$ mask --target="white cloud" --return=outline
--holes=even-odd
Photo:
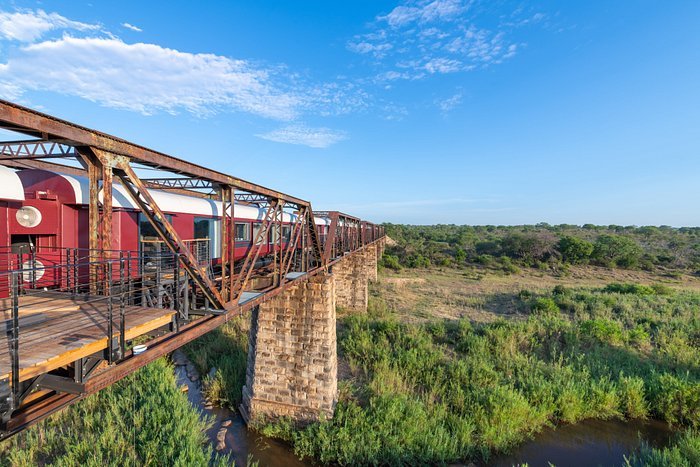
[[[347,139],[347,135],[345,132],[334,130],[327,128],[312,128],[298,124],[286,126],[270,132],[256,135],[261,138],[276,142],[292,144],[305,145],[314,148],[326,148],[340,141]]]
[[[22,42],[32,42],[38,40],[46,33],[53,30],[70,29],[81,31],[99,30],[100,26],[70,20],[56,13],[52,13],[48,14],[42,10],[33,11],[28,10],[24,11],[17,11],[12,13],[6,12],[0,12],[0,36],[6,39]]]
[[[435,0],[430,2],[425,1],[413,2],[409,3],[410,6],[401,5],[396,7],[387,15],[379,18],[388,22],[391,27],[400,27],[416,21],[421,22],[430,22],[440,20],[448,20],[462,13],[468,9],[468,5],[460,0]]]
[[[377,76],[377,81],[381,81],[382,77],[389,81],[397,79],[422,79],[430,75],[472,70],[498,64],[516,55],[518,48],[509,36],[517,28],[527,23],[516,20],[525,13],[519,9],[507,15],[508,21],[493,25],[493,10],[476,4],[470,0],[406,0],[385,15],[379,15],[369,27],[369,32],[357,35],[348,43],[349,50],[362,54],[372,53],[377,59],[375,65],[384,69]],[[534,15],[529,22],[541,20],[542,16]],[[480,26],[480,22],[490,22],[489,28]]]
[[[428,61],[424,66],[425,70],[432,74],[437,73],[450,73],[458,71],[462,68],[462,64],[460,61],[451,59],[443,58],[436,58]]]
[[[371,53],[376,57],[380,58],[384,56],[388,50],[392,49],[392,45],[387,43],[374,44],[364,41],[359,42],[352,42],[348,44],[348,49],[355,52],[362,54],[366,54]]]
[[[142,29],[129,23],[125,23],[127,22],[123,23],[122,22],[122,26],[127,29],[137,32],[142,32]]]
[[[78,96],[107,106],[150,114],[160,111],[171,113],[184,110],[200,115],[206,115],[226,107],[274,119],[289,120],[298,116],[301,100],[294,93],[281,91],[273,84],[270,72],[253,67],[245,61],[209,54],[193,54],[144,43],[129,44],[113,38],[77,38],[65,35],[62,39],[31,44],[19,48],[0,69],[0,84],[4,87],[19,87],[24,90],[42,90]]]
[[[459,92],[448,98],[435,101],[436,105],[440,108],[441,112],[444,114],[448,113],[462,103],[463,97],[463,93]]]

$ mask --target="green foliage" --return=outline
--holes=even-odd
[[[692,430],[686,430],[671,446],[659,449],[654,448],[647,444],[643,444],[639,452],[635,454],[625,461],[628,467],[694,467],[700,465],[700,432]]]
[[[510,258],[518,266],[534,267],[559,271],[569,265],[592,263],[608,267],[641,268],[651,271],[656,268],[696,270],[700,269],[700,228],[643,227],[550,225],[542,223],[537,225],[511,226],[468,226],[448,225],[418,226],[385,224],[387,234],[398,243],[388,249],[388,254],[395,256],[399,264],[406,267],[425,268],[427,264],[463,267],[470,265],[481,265],[486,268],[499,267],[492,259],[504,256]]]
[[[126,465],[167,466],[210,465],[212,452],[204,431],[208,423],[200,420],[197,410],[190,405],[186,396],[177,387],[172,366],[164,359],[159,359],[114,385],[52,416],[0,445],[0,466],[60,465],[71,466],[121,466]],[[225,465],[229,462],[227,458],[217,457],[213,463]]]
[[[632,284],[612,283],[607,285],[604,289],[605,292],[614,293],[628,294],[641,295],[652,295],[656,294],[656,290],[653,287],[644,285],[636,284]]]
[[[533,314],[556,314],[560,311],[558,306],[554,299],[547,297],[539,297],[532,303],[531,308]]]
[[[639,245],[633,240],[627,237],[615,235],[602,235],[596,240],[592,255],[593,259],[598,263],[604,266],[615,267],[633,268],[637,266],[642,256],[643,251]]]
[[[583,239],[567,235],[561,238],[558,243],[558,249],[562,256],[563,260],[573,264],[584,264],[588,262],[594,250],[594,246],[593,243]]]
[[[401,266],[398,257],[394,255],[385,254],[382,258],[380,266],[388,268],[394,270],[400,270]]]

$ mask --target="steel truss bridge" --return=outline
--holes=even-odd
[[[339,212],[314,212],[310,202],[0,99],[0,128],[23,135],[22,139],[0,142],[0,165],[19,169],[32,168],[89,178],[89,248],[34,248],[30,251],[4,251],[0,263],[0,282],[7,292],[2,305],[6,344],[0,351],[0,439],[6,438],[59,410],[122,379],[129,374],[309,278],[332,267],[338,261],[382,240],[385,232],[378,226]],[[221,262],[215,269],[202,262],[191,242],[181,237],[152,195],[153,188],[222,202],[221,242]],[[146,257],[140,252],[114,250],[112,220],[114,184],[120,184],[159,236],[159,251]],[[264,209],[261,226],[245,258],[235,257],[235,249],[228,247],[236,206],[247,204]],[[276,249],[268,262],[260,263],[262,241],[287,212],[297,214],[286,244],[278,234]],[[36,276],[50,273],[61,279],[47,291]],[[314,221],[316,215],[331,220],[326,233],[321,235]],[[141,178],[142,169],[156,170],[157,177]],[[133,339],[147,348],[141,353],[133,351]]]

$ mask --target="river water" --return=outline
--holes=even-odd
[[[188,388],[187,395],[190,403],[202,413],[215,421],[207,433],[213,448],[220,444],[217,435],[223,439],[223,448],[217,452],[224,454],[228,454],[235,462],[237,466],[247,466],[249,456],[253,462],[257,461],[261,467],[284,467],[311,466],[311,462],[304,462],[298,459],[287,444],[278,440],[268,438],[247,429],[243,419],[237,411],[232,411],[222,407],[208,405],[201,391],[201,382],[198,376],[194,382],[188,376],[188,364],[190,375],[197,373],[182,352],[176,351],[173,359],[176,363],[175,370],[177,384]],[[219,435],[221,428],[225,428],[225,435]],[[222,423],[229,426],[222,427]]]
[[[527,463],[532,467],[548,467],[551,463],[558,466],[624,466],[624,456],[634,452],[643,440],[655,447],[667,446],[674,434],[665,423],[658,421],[587,420],[573,425],[565,425],[552,429],[546,429],[508,454],[494,457],[485,465],[503,467]],[[197,376],[193,382],[188,375],[197,374],[182,352],[177,352],[175,372],[178,385],[187,386],[189,402],[203,414],[214,420],[213,426],[206,432],[212,445],[222,447],[218,452],[230,455],[238,466],[246,466],[248,459],[259,462],[259,466],[282,467],[312,466],[312,462],[299,460],[286,443],[260,435],[247,428],[238,412],[219,407],[208,405],[202,394],[200,381]]]
[[[666,423],[654,420],[647,421],[635,420],[626,421],[618,420],[586,420],[576,424],[559,426],[555,429],[545,429],[531,440],[524,443],[507,455],[495,457],[489,465],[502,467],[526,463],[531,467],[550,466],[549,462],[558,466],[624,466],[624,455],[628,456],[638,448],[643,440],[654,447],[663,447],[669,444],[673,434]]]

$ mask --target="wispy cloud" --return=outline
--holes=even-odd
[[[340,141],[347,139],[347,133],[340,131],[327,128],[312,128],[302,125],[295,124],[286,126],[263,134],[255,135],[261,138],[275,142],[301,145],[305,145],[314,148],[326,148]]]
[[[540,21],[544,15],[538,13],[522,20],[523,10],[517,10],[506,16],[508,20],[496,24],[483,18],[485,9],[475,1],[461,0],[407,0],[386,14],[377,16],[367,33],[357,35],[348,42],[348,49],[362,55],[371,55],[375,60],[375,64],[384,70],[375,76],[377,80],[422,79],[428,76],[467,71],[499,64],[517,54],[519,43],[509,35],[515,28]],[[488,22],[488,27],[480,25]]]
[[[134,25],[125,22],[125,23],[120,24],[125,28],[136,32],[142,32],[142,29]]]
[[[101,29],[99,25],[84,23],[70,20],[56,13],[47,13],[42,10],[33,11],[31,10],[21,10],[13,12],[4,12],[0,11],[0,37],[11,40],[22,42],[32,42],[39,39],[48,32],[54,30],[62,30],[69,29],[81,31],[92,31]]]
[[[435,101],[435,103],[442,113],[446,114],[461,104],[463,99],[463,95],[460,91],[452,96],[444,99],[439,99]]]

